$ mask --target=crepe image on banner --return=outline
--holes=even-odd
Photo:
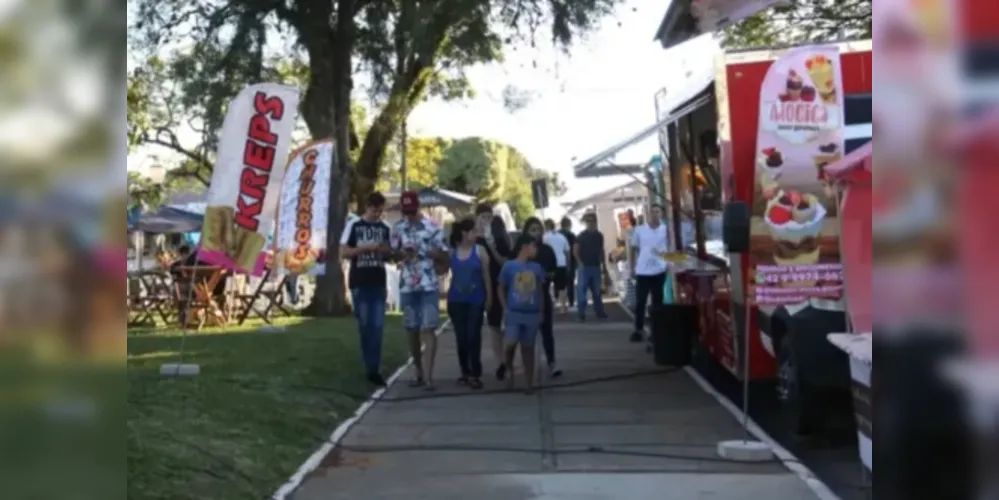
[[[229,249],[233,244],[234,238],[234,207],[227,206],[215,205],[206,208],[201,237],[201,248],[205,251],[219,252],[228,255]]]

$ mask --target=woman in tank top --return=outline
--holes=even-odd
[[[454,249],[450,257],[451,281],[447,297],[447,311],[455,333],[461,376],[457,383],[476,389],[482,389],[483,385],[481,381],[482,371],[481,354],[484,311],[488,308],[493,299],[488,252],[477,242],[476,222],[471,219],[465,219],[454,224],[451,235],[451,244]]]

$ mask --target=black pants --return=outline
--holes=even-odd
[[[455,334],[460,368],[463,377],[479,378],[482,374],[481,349],[482,343],[483,311],[484,306],[480,304],[454,302],[448,301],[447,309]]]
[[[644,331],[644,324],[646,317],[646,305],[651,294],[653,304],[662,304],[663,300],[663,290],[665,283],[666,273],[648,276],[636,276],[635,305],[634,309],[635,321],[635,331],[640,332]]]
[[[569,266],[566,279],[566,287],[568,303],[570,307],[575,307],[576,283],[576,266]]]
[[[548,365],[555,364],[555,348],[553,332],[553,303],[549,288],[548,286],[544,294],[544,304],[542,320],[540,331],[542,345]]]

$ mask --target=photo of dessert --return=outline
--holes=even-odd
[[[810,78],[817,89],[820,97],[825,104],[837,104],[836,73],[834,65],[832,60],[823,55],[819,54],[810,58],[805,61],[805,65]]]
[[[802,92],[804,88],[804,79],[795,70],[791,70],[787,75],[786,86],[786,95],[793,101],[800,100]]]
[[[257,260],[266,243],[266,237],[255,231],[251,231],[235,225],[234,208],[230,206],[209,206],[206,210],[202,229],[201,250],[207,252],[216,252],[224,256],[236,264],[240,269],[251,270],[255,269]]]
[[[832,142],[818,146],[818,153],[813,158],[814,164],[818,172],[817,179],[824,181],[826,178],[825,167],[834,163],[839,160],[842,156],[836,143]]]
[[[764,217],[774,242],[773,257],[775,263],[781,265],[809,265],[818,263],[820,250],[819,238],[825,222],[826,210],[814,194],[791,191],[781,191],[778,196],[769,201]]]
[[[812,86],[806,85],[804,78],[796,70],[790,70],[788,73],[784,91],[778,95],[778,100],[782,102],[795,102],[799,101],[806,102],[811,102],[815,101],[817,93],[816,88]]]
[[[291,274],[306,274],[316,266],[320,256],[320,251],[310,248],[301,252],[294,250],[279,251],[276,256],[275,259],[280,266]]]
[[[207,206],[202,229],[201,244],[202,250],[227,254],[234,240],[234,208],[226,205],[220,206]]]
[[[778,181],[781,177],[781,173],[784,162],[783,154],[776,148],[771,147],[762,149],[757,158],[756,170],[759,176],[758,180],[762,190],[764,198],[769,199],[774,197],[779,189]]]

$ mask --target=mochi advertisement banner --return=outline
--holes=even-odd
[[[199,254],[199,259],[209,264],[222,266],[240,272],[262,275],[265,268],[264,249],[272,232],[279,194],[299,102],[298,89],[267,82],[247,87],[231,102],[222,128],[216,163],[207,197]]]
[[[300,149],[293,154],[287,166],[281,192],[278,212],[274,251],[274,267],[283,273],[317,275],[323,273],[325,266],[316,264],[323,261],[327,240],[327,221],[329,201],[329,187],[331,180],[331,171],[335,154],[335,146],[332,139],[313,143]]]
[[[842,75],[838,47],[832,46],[809,46],[792,49],[772,64],[762,83],[755,169],[755,185],[751,229],[751,294],[757,304],[770,306],[808,303],[810,299],[839,300],[842,295],[843,279],[840,261],[838,208],[835,188],[824,169],[841,158],[845,149]]]

